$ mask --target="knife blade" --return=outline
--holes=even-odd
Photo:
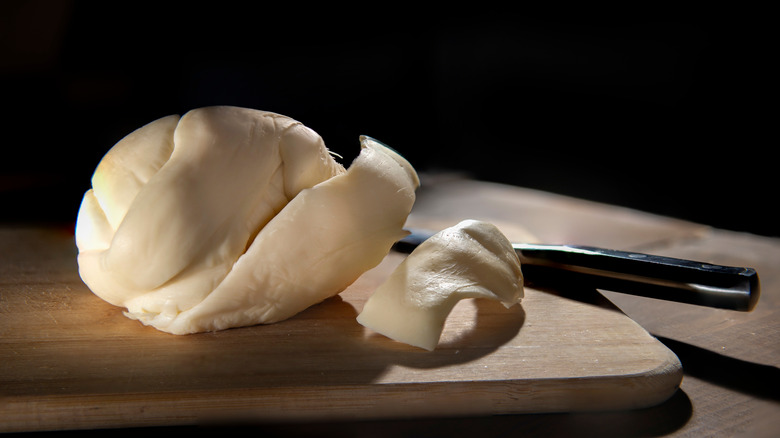
[[[760,294],[760,283],[757,271],[753,268],[725,266],[664,256],[578,245],[514,243],[512,245],[520,260],[525,284],[531,287],[558,287],[568,285],[576,285],[663,300],[738,311],[752,311],[757,304]],[[408,254],[433,235],[433,231],[407,228],[410,234],[396,243],[392,249]]]

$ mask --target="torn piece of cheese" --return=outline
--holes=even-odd
[[[343,290],[364,272],[380,263],[395,241],[406,234],[402,228],[414,202],[419,180],[412,166],[397,153],[370,138],[361,136],[361,152],[347,170],[334,160],[318,134],[293,119],[278,114],[237,107],[219,106],[193,110],[182,116],[165,117],[136,130],[113,147],[100,162],[92,178],[92,188],[85,193],[77,220],[76,232],[79,272],[86,285],[98,296],[111,304],[126,308],[125,315],[168,333],[184,334],[281,321]]]
[[[367,301],[357,320],[363,326],[397,341],[428,350],[434,350],[438,343],[447,317],[458,301],[467,298],[486,298],[500,301],[508,307],[520,302],[524,295],[522,272],[519,259],[511,244],[498,228],[486,221],[466,220],[439,232],[418,246],[375,291]]]

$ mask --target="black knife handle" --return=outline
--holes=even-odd
[[[554,282],[579,282],[595,288],[665,300],[740,311],[750,311],[756,306],[760,293],[758,273],[752,268],[724,266],[701,262],[654,255],[584,246],[558,245],[514,244],[515,251],[520,259],[524,274],[529,282],[542,285]]]
[[[757,272],[752,268],[732,267],[662,256],[584,246],[533,244],[512,244],[520,260],[525,282],[529,285],[550,286],[569,284],[670,301],[741,311],[751,311],[757,303],[760,295],[760,284]],[[409,253],[434,233],[423,230],[411,230],[411,234],[394,245],[394,250]]]

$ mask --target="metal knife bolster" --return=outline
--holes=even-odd
[[[564,285],[582,286],[658,299],[732,310],[749,311],[755,307],[760,295],[759,277],[756,271],[750,268],[722,266],[695,261],[640,253],[585,246],[537,244],[516,244],[512,245],[520,260],[525,282],[529,286],[539,286],[552,287]],[[397,242],[393,249],[409,253],[434,233],[422,230],[411,230],[411,234]]]

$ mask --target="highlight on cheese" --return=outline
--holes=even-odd
[[[466,220],[439,232],[419,245],[373,293],[358,316],[357,321],[365,327],[397,341],[428,350],[434,350],[438,343],[448,315],[460,300],[468,298],[484,298],[499,301],[508,308],[520,302],[524,296],[523,278],[519,259],[508,239],[494,224],[476,220]]]
[[[76,239],[80,276],[93,293],[109,303],[126,309],[125,315],[164,332],[186,334],[281,321],[342,291],[363,273],[377,265],[386,256],[394,242],[407,234],[402,228],[412,208],[419,179],[413,167],[397,153],[369,137],[360,137],[361,152],[347,169],[335,161],[318,134],[289,117],[270,112],[227,106],[212,106],[162,118],[136,130],[113,146],[98,164],[77,216]]]

